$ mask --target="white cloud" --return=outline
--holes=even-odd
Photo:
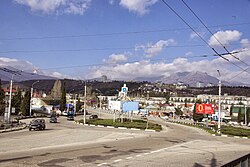
[[[115,2],[115,0],[109,0],[109,4],[113,5]]]
[[[126,62],[128,60],[128,56],[124,54],[112,54],[112,56],[111,54],[107,60],[105,59],[102,61],[109,63],[115,63]]]
[[[0,57],[0,66],[6,66],[4,67],[8,66],[13,67],[17,69],[22,70],[29,72],[32,72],[36,67],[31,63],[28,61],[26,61],[14,59],[4,57]]]
[[[92,0],[14,0],[16,3],[30,7],[31,11],[39,11],[48,14],[59,14],[59,15],[64,13],[73,14],[83,15],[85,11],[89,8],[91,1]]]
[[[26,72],[33,73],[33,72],[37,74],[51,76],[51,77],[64,78],[70,78],[70,76],[57,72],[51,72],[43,71],[39,70],[39,68],[33,65],[31,62],[22,60],[15,59],[4,57],[0,57],[0,67],[4,67],[9,68],[7,67],[12,67],[18,70],[21,70]]]
[[[243,47],[248,48],[250,48],[250,43],[249,39],[243,39],[239,42],[241,43]]]
[[[242,34],[242,33],[236,30],[227,30],[225,31],[219,31],[214,34],[214,36],[211,36],[208,43],[209,43],[209,45],[215,46],[219,46],[221,42],[224,45],[228,45],[230,42],[237,41],[239,40]],[[217,41],[218,39],[220,42],[220,43]]]
[[[193,54],[194,53],[190,51],[186,53],[185,52],[185,56],[189,56]]]
[[[196,32],[199,34],[197,34],[194,32],[193,31],[190,35],[191,40],[192,39],[199,38],[199,36],[204,37],[205,36],[205,32]]]
[[[143,15],[149,12],[148,7],[153,5],[159,0],[121,0],[120,3],[120,5],[124,7],[125,8],[126,8],[130,11],[135,12],[141,15]]]
[[[107,75],[111,79],[115,79],[130,80],[134,79],[138,77],[151,77],[168,76],[174,73],[179,72],[197,72],[195,71],[205,72],[214,77],[218,77],[217,69],[219,69],[221,73],[221,79],[225,81],[238,81],[244,83],[250,83],[250,69],[246,72],[242,72],[242,70],[236,67],[219,57],[212,60],[198,60],[196,61],[185,58],[177,58],[172,62],[168,63],[160,62],[141,61],[132,63],[120,64],[115,66],[111,66],[93,67],[90,71],[88,77],[93,78],[97,78],[103,75]],[[240,58],[243,61],[250,64],[250,51],[249,50],[235,54],[235,56]],[[239,75],[232,80],[230,79],[233,77],[237,75]],[[230,59],[230,56],[226,57]]]
[[[164,48],[170,45],[172,45],[176,44],[175,40],[173,39],[170,39],[166,40],[160,40],[154,44],[150,43],[149,43],[146,45],[137,45],[135,48],[136,51],[141,50],[141,49],[145,51],[146,57],[150,58],[155,56],[161,52]]]

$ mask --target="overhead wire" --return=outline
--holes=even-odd
[[[104,33],[88,34],[70,35],[52,36],[42,36],[24,37],[6,38],[0,38],[0,40],[4,41],[21,40],[36,40],[51,39],[55,39],[72,38],[90,37],[101,36],[107,36],[124,35],[137,34],[152,33],[165,32],[170,31],[174,31],[189,30],[189,28],[173,28],[171,29],[160,29],[150,30],[134,31],[122,32]],[[245,22],[245,23],[227,24],[221,25],[217,25],[207,26],[210,28],[222,27],[235,26],[246,25],[250,25],[250,22]],[[194,27],[196,29],[200,27]]]
[[[162,0],[163,3],[177,16],[192,30],[205,44],[206,42],[206,45],[210,48],[220,57],[230,63],[239,68],[243,70],[246,70],[244,69],[240,66],[233,62],[232,62],[228,59],[224,57],[220,54],[206,41],[193,27],[178,14],[165,0]]]
[[[232,53],[229,52],[225,45],[220,42],[220,41],[214,34],[206,25],[201,19],[188,4],[183,0],[181,0],[183,3],[191,12],[199,21],[206,29],[212,36],[224,49],[227,53],[239,61],[248,66],[250,65],[248,64],[232,54]]]

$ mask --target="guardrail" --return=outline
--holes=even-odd
[[[221,166],[222,167],[250,167],[250,153],[246,155],[230,162],[226,164]]]

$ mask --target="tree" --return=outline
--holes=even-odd
[[[64,79],[62,86],[62,88],[60,89],[62,89],[60,101],[60,110],[63,111],[65,110],[66,102],[66,90],[65,85],[65,81]]]
[[[5,106],[5,95],[3,90],[1,86],[1,78],[0,80],[0,114],[1,116],[3,112],[4,114]]]
[[[82,104],[80,101],[79,97],[78,100],[76,103],[76,111],[80,111]]]
[[[17,94],[14,95],[12,99],[12,104],[11,102],[12,106],[13,107],[15,108],[15,114],[18,114],[20,112],[21,108],[22,100],[21,92],[22,91],[18,90]]]
[[[20,110],[22,114],[22,115],[27,116],[29,115],[30,103],[30,91],[29,91],[25,92],[25,93],[24,97],[22,101]]]
[[[185,102],[185,106],[187,109],[187,99],[186,97],[184,101]]]
[[[230,116],[232,116],[234,105],[232,102],[230,109]]]
[[[198,122],[202,121],[203,117],[204,118],[203,114],[197,114],[196,111],[196,104],[201,104],[202,103],[200,99],[198,99],[194,105],[193,116],[193,120],[196,121],[200,121]]]
[[[250,107],[247,108],[247,114],[246,112],[247,116],[247,126],[249,124],[250,120]]]
[[[179,116],[179,115],[183,115],[183,113],[180,108],[175,108],[175,114]]]
[[[238,122],[239,124],[242,120],[242,113],[241,109],[242,110],[240,105],[238,113]]]

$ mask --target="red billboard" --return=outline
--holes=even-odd
[[[206,104],[202,103],[204,104],[196,104],[196,113],[199,114],[214,114],[214,108],[212,104]]]

